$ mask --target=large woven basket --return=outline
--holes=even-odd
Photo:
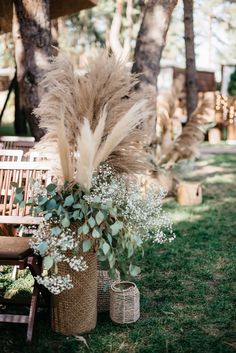
[[[118,282],[120,279],[120,274],[117,270],[116,274],[116,278],[114,279],[113,279],[109,276],[109,272],[106,270],[102,270],[98,269],[98,291],[97,304],[97,308],[98,312],[104,312],[109,311],[110,307],[110,290],[112,283],[113,283],[117,280]]]
[[[95,328],[97,319],[97,260],[96,253],[92,250],[83,254],[83,256],[88,266],[87,270],[80,272],[72,270],[67,263],[62,263],[58,264],[58,275],[63,275],[70,274],[74,286],[72,289],[64,291],[58,295],[51,295],[51,323],[53,331],[66,335],[73,335],[85,333]]]
[[[139,319],[140,315],[140,294],[138,289],[135,283],[126,281],[118,281],[111,284],[110,295],[110,316],[111,320],[115,323],[122,324],[127,324],[135,322]]]

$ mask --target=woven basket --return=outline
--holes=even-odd
[[[51,323],[53,331],[66,335],[73,335],[85,333],[95,328],[97,319],[97,260],[96,253],[92,250],[82,255],[88,266],[87,270],[80,272],[72,270],[67,263],[62,263],[58,264],[58,275],[62,275],[70,274],[74,286],[72,289],[64,291],[58,295],[51,295]]]
[[[120,281],[120,273],[117,271],[115,280],[110,277],[108,271],[106,270],[98,270],[98,289],[97,304],[97,308],[98,312],[104,312],[109,311],[110,305],[110,291],[111,285],[116,281],[114,280]]]
[[[115,282],[111,285],[110,294],[110,316],[111,320],[115,323],[122,324],[127,324],[135,322],[139,319],[140,315],[140,294],[138,289],[135,283],[124,281],[119,282]]]
[[[181,182],[177,187],[177,195],[176,195],[178,203],[183,206],[198,205],[202,203],[202,188],[200,184],[198,183]]]

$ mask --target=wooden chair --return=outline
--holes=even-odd
[[[4,149],[19,149],[23,150],[24,153],[28,152],[34,145],[35,141],[35,138],[33,137],[12,136],[11,136],[1,136],[0,139],[1,148]]]
[[[51,182],[51,176],[49,170],[49,166],[44,163],[28,162],[0,162],[0,224],[31,225],[37,225],[42,221],[42,217],[34,217],[29,214],[29,210],[27,206],[21,209],[19,206],[14,204],[14,199],[15,189],[10,182],[14,182],[25,189],[24,196],[24,201],[27,202],[31,194],[30,179],[32,178],[46,185]],[[20,269],[25,269],[27,266],[33,276],[41,274],[41,259],[35,255],[29,245],[29,238],[23,237],[0,236],[0,265],[18,265]],[[29,315],[0,314],[0,322],[22,323],[27,325],[27,342],[31,342],[32,338],[35,318],[40,290],[45,296],[45,291],[35,280],[30,305]]]
[[[6,162],[13,161],[18,162],[22,160],[23,154],[23,150],[19,150],[4,149],[0,149],[0,161],[4,161]]]
[[[43,154],[35,150],[30,150],[27,154],[30,162],[46,162],[50,160],[51,156],[51,155],[44,153]]]

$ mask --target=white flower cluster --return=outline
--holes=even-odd
[[[62,228],[60,233],[56,231],[54,235],[52,232],[54,227],[54,230],[58,223],[56,219],[51,220],[51,221],[40,224],[39,228],[35,230],[30,244],[34,251],[45,258],[43,259],[50,258],[50,267],[48,270],[55,265],[60,262],[64,262],[68,263],[71,268],[76,271],[85,271],[88,267],[85,260],[82,256],[78,257],[74,256],[68,256],[67,251],[75,249],[78,244],[79,240],[75,232],[68,228]],[[73,286],[72,282],[69,275],[64,277],[56,275],[51,275],[49,276],[37,276],[36,279],[38,283],[44,285],[50,292],[54,294],[58,294],[64,290],[72,288]]]
[[[162,201],[166,194],[164,189],[152,184],[145,194],[140,192],[140,185],[134,180],[126,176],[118,176],[114,174],[111,168],[105,165],[101,169],[97,176],[93,177],[93,185],[91,194],[85,197],[87,202],[90,203],[95,202],[99,195],[102,204],[108,201],[112,202],[112,207],[117,209],[127,228],[134,234],[138,234],[145,238],[151,237],[155,242],[160,243],[169,242],[174,240],[175,236],[173,232],[170,217],[162,210]]]
[[[57,224],[57,220],[50,220],[49,222],[45,222],[40,224],[38,228],[34,233],[34,236],[32,237],[31,246],[35,251],[37,253],[39,253],[44,256],[49,254],[56,261],[54,262],[65,261],[65,256],[61,253],[74,249],[78,241],[75,239],[76,233],[69,228],[59,228],[57,233],[53,234],[53,229],[55,229]],[[43,242],[45,245],[44,249],[40,251],[40,246]]]
[[[68,258],[64,261],[68,262],[69,265],[73,270],[78,271],[85,271],[88,267],[86,263],[86,262],[82,256],[78,258],[77,259],[75,255],[74,257],[70,258]]]
[[[64,276],[60,276],[56,275],[58,276],[44,276],[46,277],[36,276],[35,278],[39,284],[45,286],[52,294],[56,295],[61,293],[62,291],[73,288],[72,280],[71,279],[69,275]]]

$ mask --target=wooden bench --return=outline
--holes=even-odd
[[[34,217],[29,214],[29,209],[26,205],[22,208],[14,204],[15,187],[10,183],[15,182],[20,187],[24,187],[24,200],[26,204],[32,192],[30,182],[31,178],[35,179],[46,186],[51,180],[51,175],[49,171],[49,166],[44,163],[30,162],[0,162],[0,224],[29,225],[37,225],[42,221],[42,217]],[[28,267],[33,277],[40,274],[42,269],[42,262],[40,258],[34,254],[29,245],[29,238],[24,237],[0,236],[0,265],[18,265],[20,269],[24,269]],[[37,284],[35,280],[30,305],[29,315],[0,314],[0,322],[7,322],[27,324],[27,342],[31,342],[32,338],[35,318],[40,290],[46,297],[45,289]]]

